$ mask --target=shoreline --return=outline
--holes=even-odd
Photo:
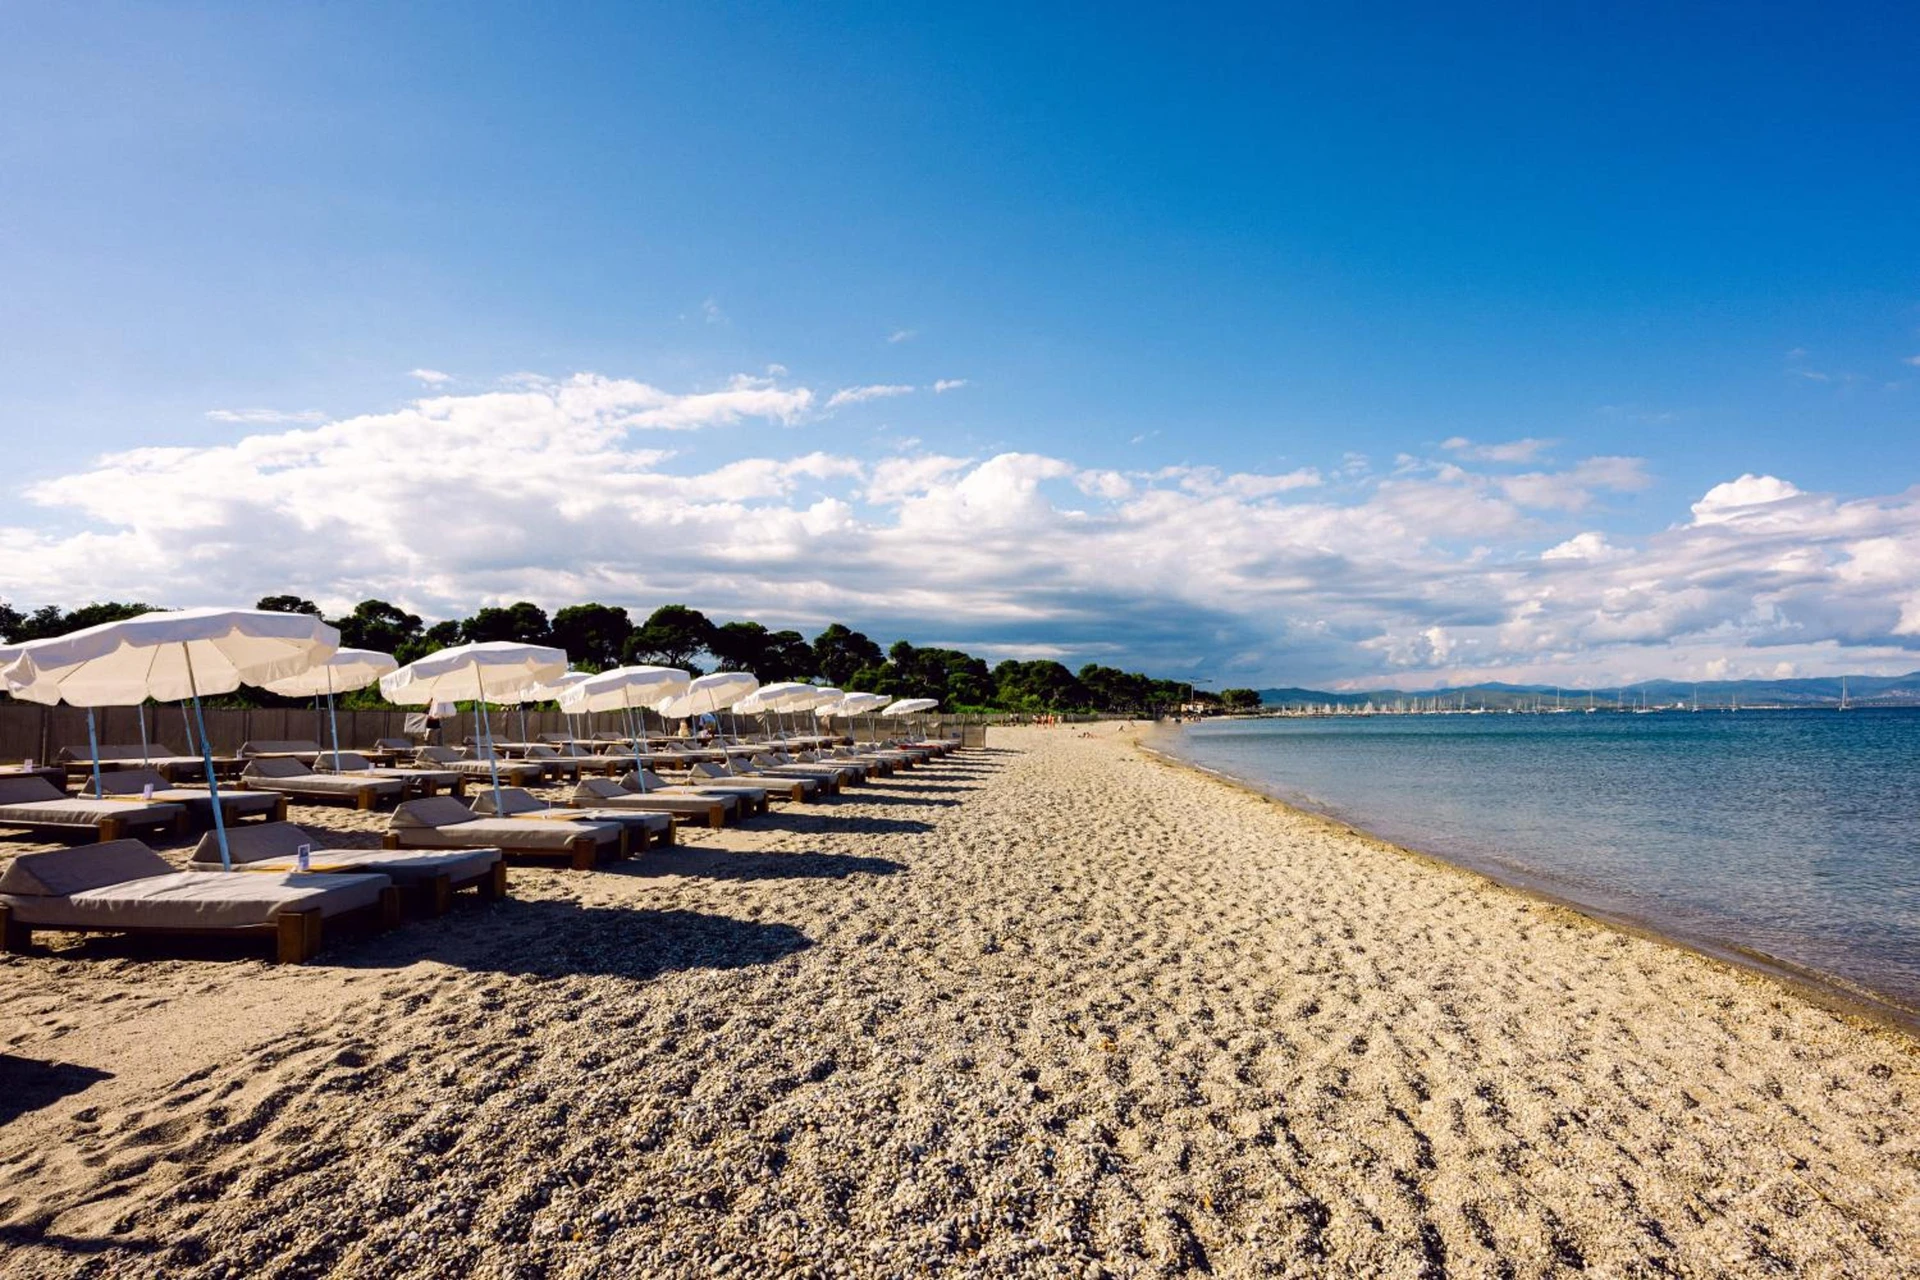
[[[1326,823],[1344,833],[1398,854],[1472,875],[1536,902],[1568,912],[1602,927],[1667,946],[1738,971],[1766,978],[1823,1008],[1891,1030],[1920,1042],[1920,1010],[1847,980],[1731,940],[1694,935],[1648,918],[1582,900],[1552,887],[1544,875],[1537,880],[1516,869],[1497,870],[1474,862],[1391,840],[1336,814],[1327,813],[1279,795],[1258,784],[1195,762],[1138,737],[1132,740],[1139,751],[1168,767],[1183,770],[1250,794],[1304,819]]]

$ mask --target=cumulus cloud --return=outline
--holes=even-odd
[[[315,410],[292,412],[261,408],[235,410],[223,409],[209,410],[206,415],[209,419],[217,422],[254,425],[270,425],[300,423],[316,423],[325,421],[327,416],[323,411]]]
[[[939,379],[933,385],[932,390],[937,394],[942,394],[963,388],[970,384],[968,379]]]
[[[409,376],[428,386],[438,387],[452,381],[452,376],[444,372],[428,368],[416,368],[409,371]]]
[[[911,394],[916,389],[911,385],[876,384],[872,385],[845,388],[835,391],[828,400],[826,406],[830,410],[846,405]]]
[[[1501,443],[1485,444],[1476,443],[1465,437],[1455,436],[1442,442],[1442,448],[1472,459],[1498,463],[1517,464],[1531,462],[1548,450],[1555,442],[1550,440],[1527,438]]]
[[[1271,473],[1186,466],[1147,472],[1105,470],[1044,453],[852,455],[828,442],[787,451],[735,433],[749,454],[709,461],[664,447],[662,431],[804,422],[814,394],[760,376],[684,393],[585,373],[473,394],[429,396],[399,410],[312,425],[270,424],[227,444],[124,450],[26,488],[0,529],[16,604],[134,597],[190,606],[295,590],[336,609],[375,594],[431,616],[463,615],[484,602],[525,597],[550,605],[597,598],[643,610],[681,599],[720,615],[807,627],[834,619],[991,653],[1042,652],[1177,671],[1234,671],[1236,684],[1390,677],[1408,683],[1490,676],[1581,684],[1705,670],[1832,669],[1835,658],[1908,670],[1920,648],[1920,490],[1854,500],[1803,491],[1781,477],[1745,474],[1712,487],[1663,530],[1631,537],[1594,519],[1599,497],[1643,486],[1646,469],[1634,459],[1597,458],[1523,474],[1411,461],[1384,477],[1334,457],[1337,485],[1312,466]]]

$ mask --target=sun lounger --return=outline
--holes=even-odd
[[[150,802],[184,805],[194,824],[205,826],[213,824],[213,794],[209,789],[197,787],[174,787],[155,770],[116,770],[100,774],[100,785],[105,798],[124,803],[129,797],[138,801],[146,787],[151,786]],[[231,824],[248,817],[259,817],[271,822],[285,821],[288,800],[287,796],[229,789],[221,790],[219,798],[225,822]],[[95,795],[90,778],[82,798]]]
[[[294,759],[311,766],[322,751],[320,744],[309,740],[262,740],[243,743],[238,754],[244,759],[265,757]]]
[[[689,790],[650,790],[646,794],[624,788],[619,782],[604,778],[590,778],[578,783],[568,802],[576,808],[625,810],[681,817],[688,821],[699,821],[711,828],[720,828],[730,819],[738,821],[741,805],[736,797],[713,794],[700,795]]]
[[[630,772],[618,778],[618,785],[627,793],[639,793],[644,779],[646,794],[665,794],[722,795],[739,799],[741,817],[767,812],[769,797],[768,788],[737,782],[722,783],[689,775],[689,781],[684,784],[669,784],[648,769],[642,776]]]
[[[628,808],[596,807],[591,808],[555,807],[520,788],[501,788],[496,809],[496,794],[490,789],[476,795],[471,805],[475,813],[523,822],[582,821],[618,824],[629,833],[628,848],[635,853],[642,852],[651,843],[662,846],[674,843],[674,814]]]
[[[0,827],[12,827],[67,836],[87,834],[100,841],[115,841],[132,829],[157,829],[184,833],[189,813],[179,804],[66,796],[62,790],[38,776],[24,775],[0,779]]]
[[[373,809],[381,799],[402,799],[407,785],[401,780],[378,777],[318,774],[293,759],[268,757],[251,760],[240,778],[240,785],[249,790],[276,792],[305,801],[349,801],[359,810]]]
[[[418,748],[415,754],[415,761],[436,768],[455,771],[470,779],[483,779],[491,783],[495,772],[487,760],[465,758],[452,748],[432,746]],[[544,770],[537,763],[495,760],[500,784],[516,786],[538,785],[544,777]]]
[[[62,747],[55,757],[66,766],[69,777],[90,776],[96,761],[102,770],[126,768],[152,768],[171,781],[204,780],[205,764],[200,756],[181,755],[165,745],[151,744],[144,754],[139,744],[101,744],[96,751],[84,745]],[[225,777],[240,762],[230,757],[215,757],[215,770]]]
[[[527,820],[479,815],[452,797],[442,796],[405,801],[394,812],[382,841],[387,849],[419,848],[450,849],[497,848],[506,854],[545,858],[563,858],[576,870],[591,870],[601,858],[611,859],[627,857],[627,828],[619,823]]]
[[[527,744],[524,755],[513,762],[517,764],[535,764],[541,767],[543,780],[559,781],[564,780],[577,781],[581,775],[583,765],[582,761],[564,756],[543,744]]]
[[[723,783],[735,783],[765,788],[771,797],[794,801],[813,800],[823,794],[837,792],[839,788],[836,782],[815,777],[757,774],[748,769],[740,770],[728,765],[707,762],[693,764],[689,772],[689,780],[710,779]]]
[[[865,777],[864,767],[856,765],[804,764],[783,756],[759,752],[750,757],[750,764],[757,772],[782,776],[802,776],[831,779],[838,790]]]
[[[431,796],[444,789],[457,797],[464,796],[465,778],[459,772],[428,767],[378,766],[365,756],[355,752],[341,752],[323,751],[315,764],[315,772],[352,777],[373,777],[398,780],[406,784],[406,794],[410,796]]]
[[[399,895],[391,880],[383,874],[286,874],[216,875],[177,871],[138,840],[117,840],[81,849],[24,854],[15,858],[0,879],[0,945],[10,952],[27,948],[34,930],[107,931],[141,934],[195,934],[273,938],[278,961],[299,964],[319,949],[324,921],[364,913],[384,927],[398,921]]]
[[[507,881],[504,861],[499,848],[458,849],[443,851],[333,848],[324,845],[323,837],[291,823],[277,822],[228,831],[229,855],[235,870],[256,874],[291,874],[297,867],[299,846],[309,845],[309,867],[312,872],[383,874],[402,890],[422,896],[431,914],[442,914],[449,908],[454,891],[473,886],[483,900],[505,898]],[[217,840],[209,834],[196,846],[188,870],[222,872],[223,866]]]
[[[608,775],[613,775],[624,769],[633,767],[634,757],[630,754],[613,754],[594,751],[584,744],[573,743],[554,751],[558,757],[571,761],[584,772],[596,772]]]

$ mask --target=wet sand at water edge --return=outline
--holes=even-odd
[[[1146,756],[1105,726],[1093,740],[1066,730],[994,730],[991,746],[720,832],[683,828],[684,847],[590,873],[515,866],[511,900],[332,944],[309,967],[272,967],[239,950],[40,935],[51,946],[0,965],[0,1273],[25,1276],[1187,1275],[1920,1274],[1920,1054],[1908,1036],[1829,1012],[1770,980],[1607,927]],[[295,820],[373,844],[385,816],[296,805]]]

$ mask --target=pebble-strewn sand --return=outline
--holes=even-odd
[[[1920,1274],[1920,1056],[1905,1036],[1845,1021],[1768,982],[1583,920],[1134,753],[1117,734],[996,730],[994,748],[721,833],[686,829],[687,851],[597,873],[515,869],[512,902],[333,947],[304,969],[98,940],[0,963],[0,1271],[10,1275],[1143,1275]],[[344,830],[358,815],[304,808],[296,818]]]

